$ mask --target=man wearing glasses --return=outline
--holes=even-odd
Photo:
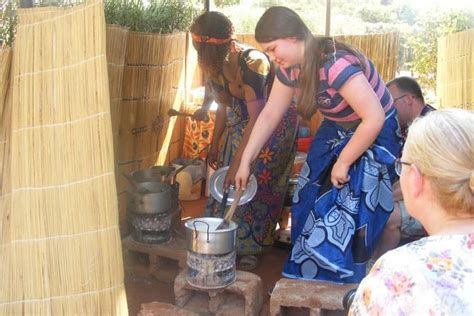
[[[397,110],[397,114],[403,137],[405,140],[408,127],[417,117],[425,115],[431,111],[436,110],[430,104],[426,104],[420,87],[415,79],[408,77],[398,77],[388,82],[386,85],[392,96],[395,106]]]
[[[427,235],[419,221],[409,215],[405,207],[399,181],[393,184],[394,210],[391,215],[385,226],[384,231],[377,248],[374,253],[373,259],[376,259],[384,253],[389,250],[397,247],[402,239],[410,241]],[[408,127],[417,117],[425,115],[431,111],[436,110],[430,105],[425,103],[421,88],[415,79],[408,77],[398,77],[387,83],[387,87],[391,94],[396,108],[403,139],[406,139]],[[400,167],[400,162],[397,160],[396,167]]]

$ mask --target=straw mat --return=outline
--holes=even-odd
[[[71,8],[40,8],[19,10],[19,21],[13,57],[12,80],[11,148],[11,204],[7,239],[3,238],[0,247],[1,274],[0,283],[0,314],[57,315],[124,315],[128,314],[123,279],[123,266],[119,231],[113,157],[113,143],[110,110],[106,55],[105,22],[102,1],[88,1],[84,4]]]
[[[437,85],[436,89],[437,99],[437,105],[441,108],[454,107],[474,110],[474,29],[470,29],[462,32],[451,34],[438,40],[437,67]]]

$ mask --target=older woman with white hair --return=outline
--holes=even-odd
[[[474,290],[474,112],[460,109],[452,109],[432,113],[415,121],[410,127],[402,158],[396,161],[395,167],[400,176],[401,187],[407,208],[410,214],[422,223],[429,236],[388,252],[377,261],[370,272],[359,286],[350,310],[351,315],[474,315],[474,302],[472,294]]]

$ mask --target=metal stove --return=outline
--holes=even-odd
[[[162,243],[167,242],[170,238],[171,234],[172,212],[165,212],[153,214],[139,214],[132,211],[128,213],[130,223],[133,228],[132,236],[135,241],[144,243],[153,244]]]

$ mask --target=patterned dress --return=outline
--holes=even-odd
[[[325,280],[342,283],[359,282],[365,275],[365,264],[371,256],[377,241],[393,208],[392,184],[396,176],[393,169],[393,160],[401,154],[400,131],[392,98],[371,62],[367,59],[363,68],[358,58],[346,51],[338,50],[335,56],[331,55],[320,69],[320,91],[316,97],[317,106],[324,119],[311,144],[306,161],[300,173],[296,192],[293,196],[291,238],[293,246],[284,268],[283,275],[287,277],[314,280]],[[355,132],[358,116],[337,91],[352,77],[364,75],[378,97],[385,112],[385,121],[382,129],[374,142],[359,159],[352,164],[349,170],[350,181],[340,190],[333,186],[330,180],[331,170],[338,157]],[[276,73],[282,84],[298,88],[298,69],[280,69]]]
[[[248,255],[259,254],[272,245],[274,238],[274,233],[282,208],[295,155],[295,141],[297,126],[296,110],[293,106],[285,115],[282,121],[258,155],[253,173],[257,179],[258,187],[256,195],[250,202],[238,207],[233,219],[238,224],[237,237],[237,254],[242,255]],[[270,79],[270,65],[266,56],[258,50],[248,49],[241,53],[239,57],[239,68],[236,82],[227,82],[223,76],[217,80],[213,80],[213,91],[219,91],[226,90],[232,97],[231,104],[227,106],[227,124],[219,152],[218,163],[219,167],[228,166],[240,143],[244,129],[249,120],[249,116],[245,100],[233,96],[232,92],[235,87],[242,87],[246,86],[252,88],[256,99],[265,100],[267,86]],[[219,216],[218,212],[220,204],[210,196],[206,211],[207,215]]]
[[[411,243],[386,253],[376,262],[367,276],[360,284],[350,310],[350,315],[474,315],[474,233],[469,234],[430,236]]]

